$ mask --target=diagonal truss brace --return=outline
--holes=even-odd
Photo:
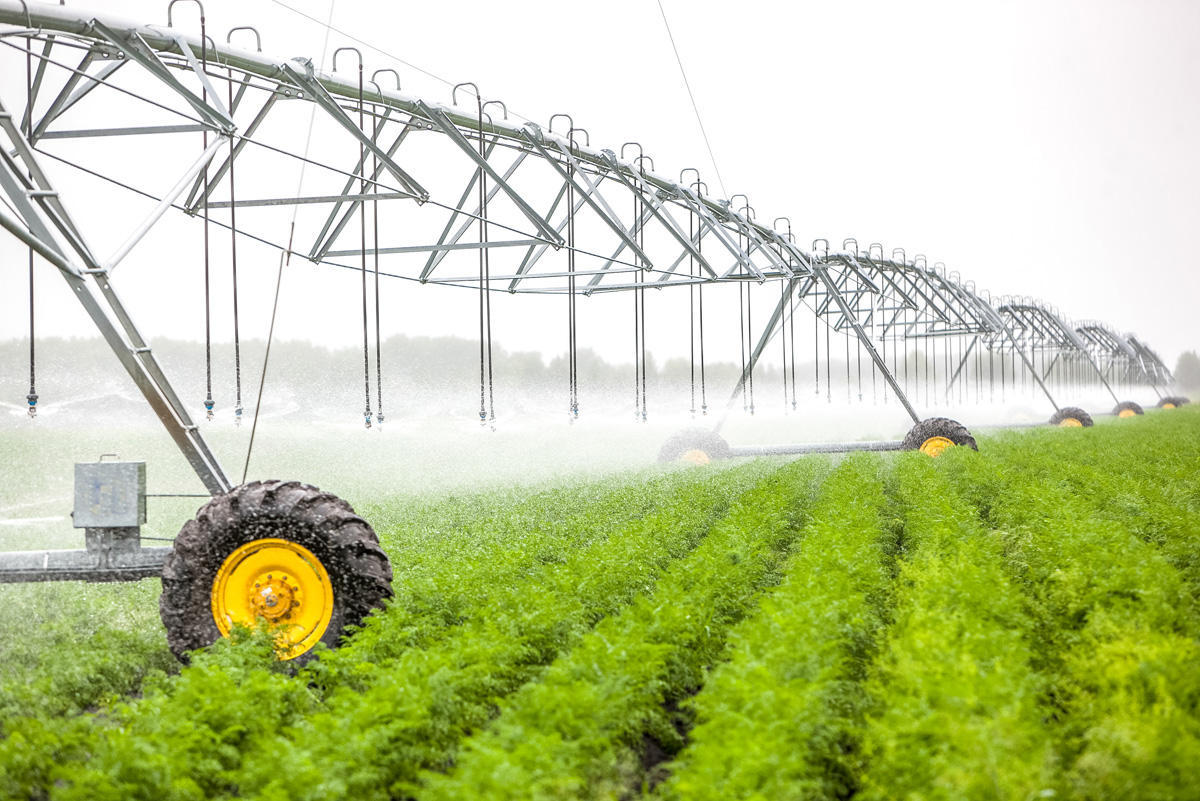
[[[379,147],[377,143],[364,133],[344,111],[314,76],[312,63],[308,60],[293,59],[280,65],[283,72],[296,86],[309,93],[310,98],[314,101],[368,150],[374,154],[405,190],[421,202],[427,201],[431,195],[420,184],[394,162],[391,156]],[[303,70],[297,68],[297,64],[302,66]]]
[[[593,182],[581,169],[576,159],[566,149],[562,150],[574,170],[574,176],[565,169],[558,158],[551,154],[544,144],[540,132],[536,127],[526,126],[523,130],[524,137],[543,157],[546,163],[551,166],[564,182],[569,184],[584,197],[586,203],[600,218],[636,255],[646,267],[652,267],[652,262],[637,243],[631,233],[621,223],[618,216],[598,192],[598,183]],[[576,176],[581,177],[587,186],[582,185],[576,180]]]
[[[335,202],[314,242],[308,258],[313,261],[319,261],[329,255],[333,246],[358,209],[358,203],[353,203],[350,195],[356,182],[362,184],[366,166],[366,152],[365,150],[352,175],[346,178],[341,194],[345,197]],[[417,125],[410,117],[385,153],[392,159],[396,152],[412,131],[417,130]],[[378,179],[385,168],[384,163],[376,163],[372,171],[370,179],[372,199],[378,199]],[[382,122],[372,139],[377,142],[390,115],[390,108],[383,116]],[[350,208],[341,210],[346,203],[352,203]]]
[[[707,260],[669,214],[663,213],[662,209],[666,198],[660,197],[659,192],[636,173],[631,173],[628,178],[615,162],[615,157],[610,153],[606,154],[613,166],[613,173],[617,179],[633,192],[640,193],[644,198],[649,198],[651,202],[647,203],[650,213],[664,225],[673,238],[683,246],[687,255],[691,255],[711,277],[717,278],[717,274]]]
[[[205,180],[200,175],[191,190],[185,203],[187,212],[194,215],[210,196],[230,169],[234,160],[238,157],[276,102],[280,99],[281,94],[272,92],[254,118],[238,137],[231,154],[225,158],[215,171],[197,198],[197,194]]]
[[[507,287],[510,293],[515,292],[517,284],[529,276],[528,274],[542,257],[550,246],[544,243],[534,246],[530,246],[517,269],[514,278]],[[555,227],[555,231],[560,234],[565,229],[573,214],[578,213],[585,203],[583,196],[577,196],[570,213],[564,214],[561,220]],[[552,218],[559,205],[566,196],[567,192],[567,186],[564,182],[559,188],[546,216]],[[618,251],[623,250],[625,246],[622,242]]]
[[[139,388],[207,489],[215,495],[229,491],[232,486],[117,295],[108,280],[107,271],[95,262],[83,241],[74,241],[76,229],[58,201],[57,192],[48,184],[28,142],[13,122],[10,115],[0,103],[0,127],[9,138],[24,165],[22,170],[6,150],[0,148],[0,187],[21,219],[16,221],[0,209],[0,224],[57,268],[135,384]],[[82,268],[73,263],[53,233],[52,226],[71,241],[71,246],[84,262]]]
[[[95,50],[88,52],[71,74],[40,120],[33,126],[29,141],[34,143],[43,135],[50,124],[95,89],[104,84],[109,77],[128,62],[127,60],[114,61],[106,64],[93,76],[86,71],[96,56]],[[76,88],[80,81],[85,79],[87,83]]]
[[[682,195],[686,203],[697,216],[702,227],[712,233],[718,240],[736,259],[735,266],[721,276],[728,277],[736,267],[743,267],[754,272],[760,280],[764,277],[751,262],[747,253],[741,249],[740,245],[730,237],[723,225],[714,217],[708,208],[695,192],[687,188],[683,188]]]
[[[224,110],[215,94],[206,101],[197,96],[172,75],[168,67],[163,63],[154,50],[135,31],[123,35],[105,25],[97,19],[93,19],[89,26],[102,37],[123,51],[169,88],[178,94],[209,124],[228,133],[232,132],[235,126],[232,120]],[[187,58],[188,51],[185,47],[184,54]]]
[[[461,223],[456,231],[451,235],[455,220],[462,212],[463,208],[480,179],[480,171],[476,170],[472,175],[457,204],[440,235],[438,241],[438,246],[456,245],[483,213],[483,204],[477,202],[467,220]],[[450,252],[448,247],[431,253],[420,275],[420,280],[425,281]],[[521,151],[501,177],[507,182],[529,155],[529,151]],[[487,190],[484,201],[489,203],[501,190],[501,185],[493,183]],[[495,141],[485,149],[485,157],[489,157],[496,147]]]
[[[171,190],[162,198],[147,218],[130,235],[125,241],[104,264],[104,269],[111,273],[114,269],[143,238],[166,212],[194,179],[205,169],[217,152],[225,143],[225,138],[217,136],[209,145],[198,160],[192,164]]]
[[[521,212],[556,249],[564,245],[565,241],[551,225],[535,211],[513,187],[497,173],[487,159],[480,155],[443,111],[433,109],[421,101],[418,106],[423,114],[432,122],[481,169],[494,181],[498,183],[506,194],[516,205]]]

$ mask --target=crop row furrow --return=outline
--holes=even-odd
[[[732,799],[843,798],[853,790],[858,731],[866,699],[861,682],[881,628],[891,579],[888,562],[897,542],[885,511],[880,458],[864,455],[846,459],[822,486],[809,520],[785,564],[783,582],[766,596],[757,611],[732,630],[725,660],[711,672],[701,690],[688,705],[698,721],[689,734],[689,744],[668,767],[669,777],[657,790],[660,798],[726,801]]]
[[[822,465],[816,461],[794,463],[744,497],[691,554],[676,564],[618,615],[606,619],[503,705],[502,712],[492,725],[465,744],[449,774],[426,774],[422,799],[501,798],[544,799],[624,797],[646,779],[644,759],[679,750],[683,743],[674,709],[687,694],[699,688],[705,668],[720,656],[728,628],[746,613],[782,558],[782,550],[796,535]]]

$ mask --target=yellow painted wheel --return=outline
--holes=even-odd
[[[333,585],[324,566],[308,549],[288,540],[272,538],[255,540],[239,547],[227,557],[216,573],[212,587],[212,611],[215,623],[223,636],[228,636],[235,625],[253,626],[260,617],[273,628],[279,658],[285,660],[294,658],[312,649],[327,631],[334,608]]]
[[[1162,404],[1161,408],[1166,409],[1173,409],[1177,408],[1175,404],[1171,402],[1167,402]]]
[[[698,449],[689,449],[679,456],[679,461],[697,465],[706,465],[710,463],[711,459],[705,451]]]
[[[919,447],[918,450],[923,453],[931,457],[936,457],[943,453],[946,449],[954,446],[955,444],[951,439],[941,436],[935,436],[927,438]]]
[[[1128,418],[1137,416],[1136,410],[1126,408],[1117,413],[1119,418]]]
[[[1057,424],[1061,427],[1083,427],[1083,423],[1078,419],[1071,417],[1066,417]]]

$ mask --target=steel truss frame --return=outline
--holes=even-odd
[[[834,331],[853,336],[914,422],[921,419],[886,356],[907,340],[958,338],[971,341],[947,386],[948,393],[975,347],[1016,352],[1055,406],[1026,350],[1052,348],[1085,356],[1106,388],[1108,383],[1093,354],[1137,363],[1139,379],[1161,384],[1166,366],[1140,342],[1073,328],[1036,302],[995,306],[955,274],[874,243],[863,253],[851,239],[836,253],[820,241],[808,252],[797,247],[791,235],[759,223],[751,207],[707,196],[700,182],[675,181],[654,173],[650,159],[592,147],[585,132],[566,117],[567,131],[510,121],[504,104],[474,96],[473,107],[436,103],[364,80],[318,72],[307,59],[278,60],[162,27],[81,16],[70,8],[0,0],[0,49],[16,50],[37,64],[23,109],[0,96],[0,185],[5,201],[0,224],[59,270],[210,492],[224,493],[232,487],[110,283],[113,271],[173,207],[192,216],[244,209],[311,206],[327,209],[319,224],[295,231],[295,248],[239,217],[236,232],[315,262],[365,272],[368,255],[385,265],[378,274],[426,283],[532,294],[591,295],[677,286],[778,282],[784,291],[751,352],[735,396],[787,318],[805,304]],[[108,259],[98,258],[48,176],[47,160],[83,170],[155,201],[155,207]],[[86,139],[96,143],[129,136],[154,136],[173,161],[178,180],[161,194],[97,168],[77,164],[49,149],[54,141]],[[304,196],[235,197],[233,175],[263,170],[281,158],[319,171],[329,189]],[[62,127],[68,112],[91,108],[101,117],[114,95],[140,103],[155,124],[80,129]],[[285,122],[295,104],[312,104],[330,134],[323,154],[308,154],[299,131]],[[396,239],[382,243],[350,242],[351,220],[367,213],[368,206],[388,220],[383,229]],[[453,272],[464,251],[479,255],[480,271]],[[430,219],[433,208],[441,212],[434,237],[406,221]],[[568,270],[553,255],[566,250],[573,256]],[[498,120],[487,109],[495,104],[503,113]]]

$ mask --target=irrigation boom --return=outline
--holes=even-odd
[[[480,420],[491,416],[491,297],[506,294],[537,294],[568,298],[571,414],[579,415],[575,301],[614,292],[633,295],[640,363],[635,368],[639,415],[645,419],[645,294],[647,289],[686,289],[692,310],[690,336],[700,340],[701,415],[709,412],[704,384],[705,289],[736,287],[743,366],[732,397],[754,413],[754,371],[773,341],[782,347],[785,403],[791,353],[791,404],[796,408],[796,317],[812,312],[816,393],[820,394],[823,332],[826,397],[832,402],[831,338],[844,343],[847,396],[855,360],[861,400],[865,373],[902,407],[914,425],[904,441],[729,448],[716,431],[686,432],[664,445],[663,458],[917,448],[934,455],[949,445],[975,445],[966,427],[945,418],[922,419],[913,389],[944,381],[947,398],[973,380],[978,396],[1021,372],[1039,388],[1061,421],[1091,424],[1081,409],[1060,406],[1051,393],[1099,383],[1119,402],[1117,387],[1148,386],[1169,406],[1170,373],[1150,348],[1103,323],[1072,324],[1047,305],[1030,299],[999,301],[924,257],[847,240],[834,252],[823,239],[801,248],[786,217],[764,225],[747,198],[715,199],[697,173],[665,178],[635,141],[616,150],[597,148],[568,115],[557,114],[544,126],[511,118],[503,102],[484,99],[472,83],[454,86],[448,104],[404,93],[394,70],[367,71],[355,48],[338,48],[329,74],[305,58],[269,59],[254,28],[234,27],[221,42],[207,34],[202,7],[199,32],[172,25],[172,0],[165,25],[143,25],[62,6],[0,0],[0,57],[27,67],[23,90],[0,95],[0,225],[61,275],[214,499],[183,531],[173,550],[140,547],[136,506],[145,489],[130,488],[129,466],[86,468],[77,509],[88,533],[86,550],[0,555],[0,581],[164,576],[164,620],[177,654],[208,643],[236,621],[291,620],[280,600],[298,593],[327,600],[349,626],[390,593],[390,570],[372,531],[344,502],[292,481],[237,485],[225,473],[112,283],[121,264],[139,256],[149,233],[177,211],[204,225],[206,282],[210,230],[229,234],[237,321],[237,244],[251,240],[277,249],[281,261],[295,257],[361,274],[366,425],[372,422],[368,275],[374,280],[377,422],[382,422],[379,338],[380,279],[459,287],[477,294],[480,312]],[[119,197],[137,196],[153,204],[107,258],[98,253],[87,232],[95,197],[68,197],[55,178],[63,170],[94,176]],[[304,606],[296,615],[284,653],[301,658],[319,640],[335,644],[342,628]],[[287,195],[278,190],[280,164],[309,170],[308,191]],[[765,323],[755,329],[750,290],[779,289]],[[115,145],[132,137],[151,138],[156,145],[134,159]],[[270,211],[319,208],[282,229]],[[116,100],[137,105],[136,125],[111,112]],[[248,530],[280,520],[276,537],[249,539]],[[928,357],[909,367],[912,345],[930,349]],[[98,508],[101,496],[124,499],[111,508]],[[278,581],[283,565],[298,584]],[[30,379],[30,414],[39,399]],[[319,136],[302,123],[313,113]],[[230,45],[236,35],[256,50]]]

